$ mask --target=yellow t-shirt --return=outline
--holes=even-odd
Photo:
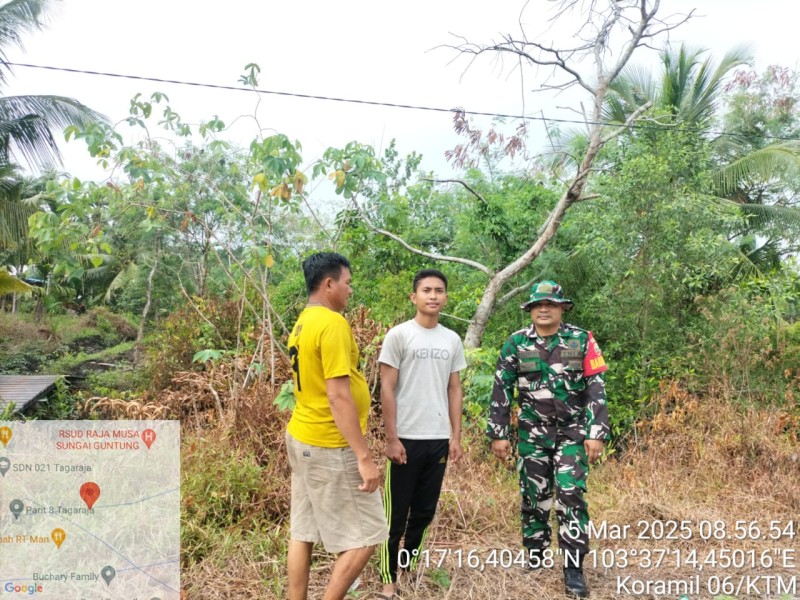
[[[342,315],[323,306],[308,306],[300,315],[288,339],[289,355],[292,362],[296,404],[287,428],[289,433],[300,442],[315,446],[330,448],[347,447],[347,443],[333,420],[326,388],[326,379],[349,376],[351,393],[355,402],[362,432],[365,433],[370,402],[369,388],[364,377],[358,370],[359,357],[357,344],[349,325]]]

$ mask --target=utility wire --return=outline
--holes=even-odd
[[[467,110],[460,108],[447,108],[405,104],[297,93],[256,88],[197,82],[106,72],[14,62],[3,62],[4,65],[71,73],[171,84],[232,91],[246,92],[297,98],[412,110],[447,113],[461,112],[468,115],[531,121],[584,125],[617,126],[622,127],[620,123],[531,116]],[[631,129],[654,130],[667,130],[675,128],[665,125],[635,123],[627,126]],[[702,129],[688,127],[683,130],[720,136],[737,136],[723,131],[707,131]],[[798,137],[765,136],[765,139],[784,141],[800,141]]]

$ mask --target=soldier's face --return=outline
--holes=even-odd
[[[544,328],[551,328],[560,324],[564,309],[562,305],[558,303],[547,301],[543,301],[537,303],[531,307],[530,312],[532,321],[536,326]]]

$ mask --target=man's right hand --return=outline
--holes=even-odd
[[[493,454],[499,459],[503,460],[507,460],[511,455],[511,446],[509,440],[497,439],[493,439],[491,445],[491,449]]]
[[[395,464],[406,464],[407,458],[406,449],[398,437],[392,440],[387,440],[385,453],[388,459],[392,461]]]
[[[362,479],[362,484],[358,486],[359,491],[370,493],[376,490],[379,484],[379,472],[377,467],[371,457],[366,458],[358,461],[358,467],[359,473]]]

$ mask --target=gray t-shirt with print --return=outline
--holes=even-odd
[[[455,332],[439,324],[433,329],[425,328],[412,319],[394,327],[386,335],[378,361],[398,369],[398,380],[396,390],[397,412],[397,433],[399,438],[414,439],[449,439],[451,434],[447,388],[450,374],[463,370],[466,366],[462,342]]]

